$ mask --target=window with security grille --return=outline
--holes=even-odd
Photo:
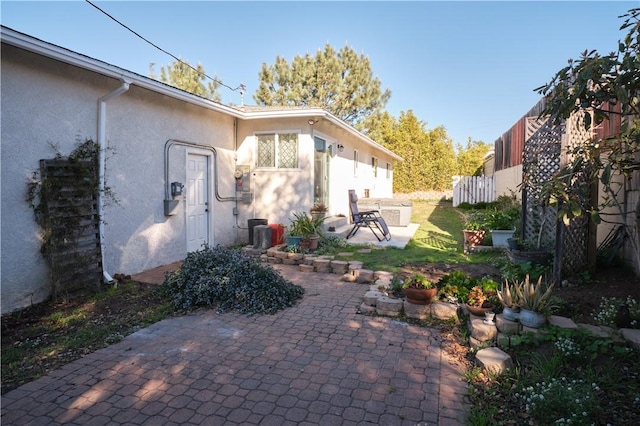
[[[298,134],[292,133],[283,133],[281,134],[262,134],[257,136],[257,144],[256,167],[261,168],[298,168]]]

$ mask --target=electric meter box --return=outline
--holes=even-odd
[[[236,182],[236,192],[251,192],[250,183],[250,166],[246,165],[236,165],[236,169],[234,175]]]

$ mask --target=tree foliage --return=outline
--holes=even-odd
[[[465,147],[460,144],[457,145],[457,169],[456,174],[460,176],[478,176],[482,175],[485,156],[492,150],[492,146],[481,141],[476,141],[469,138]]]
[[[217,90],[220,85],[215,74],[213,80],[208,78],[202,64],[198,63],[196,67],[192,67],[187,61],[177,60],[165,67],[160,67],[160,73],[159,80],[170,85],[202,97],[219,102],[221,98]],[[158,79],[154,71],[154,63],[150,65],[149,77],[154,79]]]
[[[406,193],[418,191],[439,190],[449,189],[451,185],[451,180],[456,170],[456,160],[452,141],[448,136],[444,127],[440,126],[430,130],[425,129],[425,124],[414,115],[413,111],[401,112],[400,118],[396,119],[387,112],[369,117],[363,124],[366,126],[369,136],[404,158],[403,162],[397,163],[394,168],[394,192]]]
[[[303,56],[297,56],[290,62],[278,55],[273,65],[263,63],[259,76],[260,84],[253,98],[260,106],[307,106],[323,108],[345,121],[354,125],[370,115],[383,109],[391,95],[389,89],[382,90],[380,79],[373,77],[369,59],[365,56],[357,54],[354,50],[347,46],[337,51],[328,43],[323,50],[318,50],[314,57],[308,53]]]
[[[601,55],[594,50],[583,52],[579,60],[569,60],[568,65],[556,73],[550,82],[536,90],[546,98],[546,105],[541,114],[549,117],[556,124],[572,117],[582,117],[585,128],[590,129],[613,117],[622,116],[622,124],[620,133],[604,139],[593,138],[577,146],[568,147],[566,152],[567,164],[559,170],[553,178],[541,184],[541,193],[551,202],[557,204],[559,217],[567,224],[579,217],[586,211],[596,224],[603,220],[605,212],[612,208],[617,212],[611,221],[624,226],[631,235],[630,239],[635,256],[636,266],[640,268],[640,199],[634,209],[625,203],[631,190],[639,190],[640,170],[640,63],[638,56],[640,45],[640,9],[631,9],[626,15],[620,30],[627,30],[626,36],[618,43],[617,50],[607,55]],[[594,185],[599,186],[601,191],[599,203],[585,202],[585,194]],[[524,175],[523,185],[532,185]]]

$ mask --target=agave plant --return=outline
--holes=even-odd
[[[518,300],[518,304],[521,308],[536,312],[541,312],[548,306],[551,299],[551,294],[554,284],[547,286],[542,283],[542,275],[538,280],[536,284],[530,281],[528,274],[521,283],[515,283],[515,288]]]
[[[498,298],[503,307],[514,309],[518,306],[518,298],[517,289],[518,285],[517,281],[512,284],[511,285],[506,279],[503,284],[497,293]]]

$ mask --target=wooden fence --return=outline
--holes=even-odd
[[[496,199],[495,181],[493,176],[453,176],[453,206],[455,207],[464,202],[472,204],[480,202],[490,202]]]

